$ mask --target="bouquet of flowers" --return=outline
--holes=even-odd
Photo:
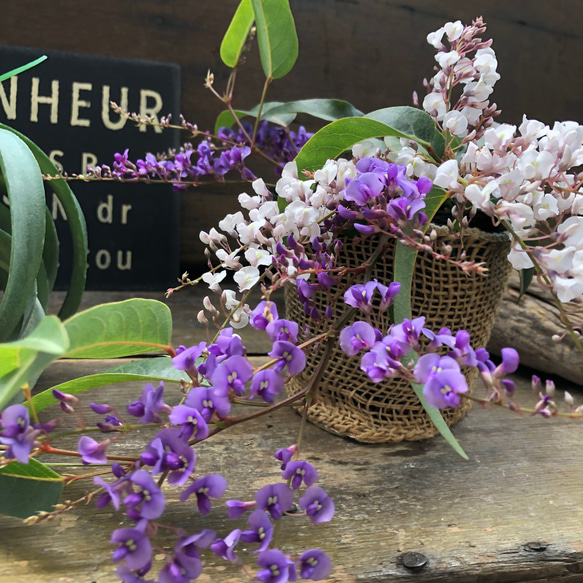
[[[518,368],[519,356],[513,348],[505,348],[496,364],[466,329],[432,328],[422,314],[411,314],[412,270],[421,253],[474,277],[487,277],[485,266],[442,240],[432,222],[438,211],[445,212],[444,228],[461,242],[479,213],[511,234],[510,262],[528,278],[533,272],[551,292],[563,314],[565,327],[582,349],[568,314],[581,303],[581,178],[575,169],[583,159],[583,128],[574,122],[557,123],[553,128],[526,118],[519,128],[493,122],[499,111],[488,100],[498,76],[496,58],[480,18],[471,25],[450,22],[427,38],[437,51],[438,72],[427,84],[422,108],[395,107],[364,114],[344,102],[317,99],[278,105],[262,100],[256,109],[243,112],[232,107],[233,81],[222,98],[228,111],[219,118],[218,128],[234,123],[236,129],[217,129],[213,136],[184,121],[180,127],[203,139],[198,145],[131,163],[128,152],[118,155],[112,167],[96,167],[86,179],[169,182],[179,189],[235,171],[252,184],[253,194],[240,194],[241,211],[230,215],[200,237],[208,245],[209,269],[196,281],[183,274],[179,287],[204,281],[215,295],[206,297],[197,319],[217,332],[196,346],[170,346],[170,312],[163,303],[137,299],[95,307],[61,323],[50,316],[25,340],[0,346],[0,356],[11,355],[0,376],[0,479],[17,479],[23,470],[50,485],[49,509],[26,507],[31,523],[47,520],[97,496],[97,505],[125,511],[124,525],[112,532],[113,556],[121,581],[151,581],[152,555],[166,505],[165,483],[178,487],[181,502],[195,500],[202,516],[211,511],[211,499],[221,498],[227,490],[227,477],[197,473],[197,451],[205,440],[234,425],[286,406],[296,406],[302,415],[298,440],[276,450],[282,480],[262,487],[245,501],[227,500],[229,518],[238,519],[246,513],[248,526],[220,533],[201,528],[177,528],[174,548],[167,552],[157,580],[163,583],[192,581],[203,571],[202,547],[231,563],[242,564],[236,548],[239,541],[256,544],[258,568],[250,577],[269,583],[326,578],[331,568],[329,556],[321,549],[305,549],[292,557],[277,548],[280,520],[300,514],[316,525],[334,517],[334,503],[320,485],[317,469],[303,459],[302,425],[319,398],[319,387],[336,344],[354,367],[379,387],[397,377],[410,384],[436,427],[461,455],[465,455],[439,412],[468,399],[504,406],[526,415],[582,415],[567,393],[568,413],[559,413],[552,383],[532,379],[539,400],[530,410],[516,402],[511,374]],[[297,40],[288,2],[242,1],[223,42],[222,55],[227,64],[237,68],[250,36],[256,29],[267,85],[288,72],[297,57]],[[32,397],[27,379],[57,357],[105,358],[138,354],[161,349],[169,355],[68,382]],[[122,413],[103,402],[91,403],[91,411],[103,417],[94,429],[86,426],[77,393],[109,383],[148,379],[141,395]],[[84,475],[61,477],[39,461],[47,454],[71,455],[104,471],[90,474],[96,489],[73,503],[57,504],[63,482],[82,479]],[[271,343],[268,361],[256,367],[250,360],[238,329],[248,325],[265,332]],[[108,448],[133,430],[154,427],[139,456],[113,456]],[[310,326],[279,313],[272,294],[280,288],[291,289]],[[252,154],[274,161],[281,174],[274,188],[246,166]],[[332,122],[313,135],[287,127],[300,111]],[[348,245],[355,242],[370,249],[359,265],[347,265],[342,255]],[[471,396],[462,368],[475,370],[485,388],[484,396]],[[302,373],[315,356],[313,367],[299,389],[282,398],[285,382]],[[392,282],[375,279],[375,267],[392,252]],[[76,450],[57,449],[54,442],[71,433],[80,434]],[[174,407],[165,403],[165,384],[177,383],[181,400]],[[37,413],[57,402],[61,416],[41,422]],[[259,286],[263,297],[257,306],[248,305],[249,293]],[[23,386],[26,404],[6,405]],[[60,430],[63,417],[78,421],[77,429]],[[126,114],[139,122],[172,126],[168,118],[159,122]],[[222,289],[228,271],[232,271],[236,289]],[[240,414],[240,405],[261,405],[253,413]],[[99,441],[87,434],[96,428],[107,436]],[[255,117],[254,125],[241,121],[242,116]],[[214,91],[210,74],[206,84]]]

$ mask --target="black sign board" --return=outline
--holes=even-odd
[[[122,117],[111,109],[110,100],[118,103],[123,109],[158,118],[171,114],[177,120],[180,110],[180,68],[174,64],[122,59],[16,47],[0,46],[0,73],[4,73],[46,54],[48,59],[36,67],[0,84],[0,121],[27,135],[69,174],[83,174],[88,166],[103,164],[112,165],[115,153],[129,149],[130,160],[142,159],[146,152],[163,152],[179,145],[179,132],[147,126],[136,127],[135,123]],[[75,181],[70,184],[81,204],[88,224],[89,250],[88,290],[164,290],[175,282],[179,269],[179,198],[169,185],[158,185]],[[54,218],[61,241],[61,267],[57,287],[65,287],[71,262],[65,222],[57,201],[49,198],[47,202]]]

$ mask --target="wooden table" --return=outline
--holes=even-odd
[[[319,483],[335,501],[336,514],[332,522],[313,526],[304,518],[284,518],[280,549],[294,553],[318,546],[332,557],[333,569],[328,581],[337,583],[442,582],[470,582],[583,581],[583,423],[563,420],[523,419],[499,409],[484,410],[474,407],[453,431],[471,459],[464,462],[440,437],[422,442],[385,445],[364,445],[332,435],[308,423],[303,456],[320,470]],[[0,582],[77,583],[107,583],[117,581],[111,557],[110,533],[122,524],[122,514],[112,512],[111,506],[98,512],[91,503],[50,522],[26,527],[16,518],[0,517]],[[198,447],[197,469],[201,474],[222,473],[230,483],[224,499],[249,499],[259,487],[278,480],[279,466],[271,455],[276,449],[289,446],[296,440],[300,417],[287,408],[226,431]],[[246,520],[228,521],[223,502],[215,501],[209,517],[201,517],[194,507],[176,502],[180,489],[168,488],[164,523],[194,532],[201,528],[213,528],[223,537],[234,527],[246,528]],[[55,363],[38,382],[41,388],[81,375],[103,370],[114,363],[99,361],[71,361]],[[206,569],[198,581],[205,583],[233,583],[246,580],[236,568],[205,552]],[[100,399],[110,398],[121,406],[136,398],[143,386],[133,383],[107,388]],[[136,452],[148,437],[144,429],[115,448],[118,452]],[[533,402],[526,373],[516,375],[521,402]],[[65,489],[65,498],[73,500],[83,495],[87,485],[76,484]],[[176,304],[177,334],[189,325],[184,310]],[[161,532],[162,545],[173,546],[174,538]],[[167,402],[177,401],[178,392],[169,391]],[[254,560],[250,553],[241,553],[251,566]],[[406,567],[412,564],[424,565],[418,570]],[[95,400],[95,395],[88,394],[85,401]],[[156,559],[154,569],[164,563]]]

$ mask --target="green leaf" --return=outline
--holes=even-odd
[[[82,210],[76,198],[65,180],[59,179],[50,181],[50,186],[63,208],[71,234],[73,259],[71,278],[67,290],[67,294],[59,312],[59,317],[64,320],[76,312],[80,304],[86,281],[88,244],[87,239],[87,232],[85,220]],[[53,176],[59,175],[59,171],[47,155],[27,137],[6,125],[0,123],[0,128],[12,133],[22,139],[30,149],[36,160],[43,174]],[[52,270],[48,269],[46,273],[50,274]],[[44,189],[43,191],[43,206],[44,204]]]
[[[4,296],[0,304],[0,341],[7,340],[20,322],[29,298],[35,287],[37,274],[41,265],[45,234],[45,197],[43,181],[39,167],[31,151],[23,140],[8,131],[0,129],[0,168],[6,187],[10,203],[11,225],[12,236],[9,273]]]
[[[52,393],[53,389],[72,394],[76,394],[105,385],[128,382],[143,381],[156,383],[160,381],[169,382],[178,382],[187,376],[184,372],[176,370],[172,365],[172,359],[168,357],[143,359],[116,367],[97,374],[78,378],[52,387],[36,395],[32,399],[33,408],[38,412],[57,402]]]
[[[533,266],[532,268],[524,269],[520,270],[519,274],[520,276],[520,287],[519,296],[516,303],[519,303],[523,296],[527,291],[533,279],[535,273],[535,269]]]
[[[64,356],[68,358],[113,358],[140,354],[162,349],[170,343],[172,328],[172,319],[169,307],[159,301],[136,298],[124,301],[100,305],[79,313],[64,322],[70,341],[70,348]]]
[[[22,464],[18,462],[11,462],[0,469],[0,507],[0,514],[22,518],[26,518],[35,514],[40,511],[52,511],[54,505],[58,503],[62,492],[63,484],[63,478],[47,466],[31,457],[28,464]]]
[[[289,72],[297,60],[298,52],[298,41],[293,16],[290,9],[288,0],[252,0],[256,23],[258,44],[262,66],[267,79],[274,79],[281,78]]]
[[[410,106],[397,106],[380,109],[369,113],[364,117],[380,121],[414,137],[415,139],[423,148],[430,155],[437,161],[441,160],[444,154],[445,148],[445,140],[443,135],[438,129],[432,117],[424,111]],[[400,142],[397,146],[392,148],[396,151],[400,150]]]
[[[272,107],[268,110],[270,119],[282,115],[303,113],[325,121],[336,121],[343,118],[362,116],[362,112],[354,107],[348,102],[336,99],[308,99],[288,102]],[[262,113],[262,120],[265,116]]]
[[[399,323],[406,319],[412,320],[411,304],[413,275],[418,252],[414,249],[397,242],[395,251],[394,266],[394,280],[401,284],[400,292],[395,298],[393,306],[394,322]],[[441,415],[440,411],[428,404],[423,394],[423,386],[415,383],[411,383],[412,387],[430,418],[440,433],[457,453],[465,459],[469,459],[455,438]],[[434,214],[447,198],[447,194],[442,188],[434,186],[426,197],[426,206],[424,210],[428,217],[427,229]],[[412,360],[416,363],[418,359],[418,354],[411,350],[404,361]]]
[[[44,318],[38,327],[29,335],[16,341],[0,344],[0,411],[4,408],[25,384],[32,385],[44,368],[67,350],[69,342],[64,326],[56,316],[50,316]]]
[[[296,158],[297,167],[300,174],[303,170],[314,171],[322,167],[327,160],[335,158],[359,142],[371,138],[393,136],[413,139],[411,136],[376,120],[358,117],[352,117],[339,120],[328,125],[317,132],[304,146]]]
[[[283,105],[283,102],[265,102],[263,105],[261,119],[286,127],[293,122],[296,116],[295,114],[282,114],[272,117],[269,115],[269,111],[274,108]],[[216,135],[221,127],[231,127],[237,122],[230,111],[227,110],[220,113],[215,123],[215,133]],[[256,106],[249,110],[234,110],[238,120],[248,116],[256,118],[260,106]]]
[[[1,82],[9,78],[19,74],[36,66],[48,58],[45,54],[37,59],[22,66],[12,70],[9,72],[0,75],[0,82]]]
[[[251,0],[241,0],[241,1],[222,41],[220,49],[220,54],[221,58],[226,65],[232,68],[236,67],[239,61],[255,18]]]

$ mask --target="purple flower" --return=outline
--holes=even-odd
[[[425,321],[425,317],[421,317],[411,320],[405,319],[402,323],[392,326],[389,332],[389,336],[393,339],[396,340],[404,345],[417,351],[419,347],[419,339],[422,333],[427,337],[430,338],[435,335],[431,332],[424,328]]]
[[[132,513],[132,519],[137,520],[144,518],[150,520],[155,519],[163,514],[165,503],[165,499],[164,495],[158,487],[148,471],[143,469],[139,469],[130,476],[129,480],[137,489],[131,493],[124,499],[124,503],[131,509],[135,510],[140,506],[139,513]]]
[[[292,375],[297,374],[305,368],[306,364],[306,357],[303,351],[290,342],[284,341],[276,341],[273,345],[273,350],[267,354],[273,359],[278,359],[274,367],[275,371],[281,371],[287,366],[288,372]]]
[[[96,507],[99,509],[103,508],[111,502],[115,509],[119,511],[121,493],[129,487],[128,478],[124,475],[118,477],[119,479],[112,483],[105,482],[100,476],[95,476],[93,479],[94,484],[104,488],[105,492],[101,493],[96,502]]]
[[[295,444],[288,448],[282,449],[277,450],[274,455],[276,459],[280,460],[282,463],[281,470],[284,470],[287,464],[291,459],[297,450],[297,445]]]
[[[211,381],[215,389],[225,396],[231,388],[238,396],[245,392],[245,383],[253,376],[253,366],[242,356],[236,355],[228,358],[219,365],[213,373]]]
[[[15,459],[21,463],[28,464],[29,456],[37,436],[41,433],[41,429],[34,429],[30,426],[28,409],[24,405],[16,404],[8,407],[0,414],[0,425],[3,429],[0,432],[0,443],[9,446],[5,453],[6,459]]]
[[[387,214],[393,218],[399,223],[406,224],[413,220],[416,214],[423,209],[426,205],[424,201],[420,199],[412,199],[405,197],[401,197],[389,201],[387,208]]]
[[[196,493],[198,508],[201,514],[208,514],[211,509],[210,497],[219,498],[223,496],[227,486],[227,481],[222,475],[212,474],[196,480],[185,490],[184,490],[180,496],[181,501],[185,501],[189,498],[191,494]]]
[[[122,528],[114,531],[111,538],[111,543],[120,545],[114,550],[112,558],[115,563],[125,558],[127,566],[131,569],[137,570],[145,567],[151,562],[152,554],[152,550],[150,540],[146,537],[145,533],[137,528]]]
[[[147,565],[147,567],[136,571],[135,572],[125,565],[119,565],[116,571],[117,575],[123,583],[156,583],[156,581],[149,579],[144,579],[143,577],[150,569],[150,565]]]
[[[403,344],[393,339],[387,335],[382,341],[377,343],[370,351],[364,354],[361,360],[360,368],[365,372],[373,382],[380,382],[384,380],[395,376],[399,371],[401,367],[400,359],[410,348],[403,349]]]
[[[90,407],[92,411],[98,414],[102,415],[110,413],[113,409],[108,405],[106,404],[102,405],[94,403],[90,403]]]
[[[285,583],[289,581],[295,581],[297,577],[294,563],[288,559],[282,551],[276,549],[272,549],[261,552],[256,563],[263,568],[256,574],[256,578],[263,583]]]
[[[224,539],[217,539],[209,546],[214,554],[228,561],[234,562],[239,560],[238,556],[234,553],[234,549],[239,540],[241,533],[241,529],[235,529]]]
[[[291,479],[291,487],[295,490],[299,488],[303,482],[308,487],[313,485],[318,478],[318,472],[312,465],[305,461],[291,461],[286,466],[286,467],[282,473],[282,477],[287,480]]]
[[[328,555],[319,549],[310,549],[301,554],[297,568],[299,571],[302,578],[317,581],[324,579],[328,576],[331,568],[331,561]]]
[[[359,284],[351,286],[344,294],[344,300],[346,304],[359,309],[366,313],[370,313],[372,307],[371,302],[374,292],[378,285],[378,281],[369,281],[363,285]]]
[[[345,190],[344,199],[355,203],[360,206],[364,206],[372,199],[380,196],[384,189],[385,185],[377,173],[373,172],[367,172],[350,181],[350,182]]]
[[[141,456],[141,461],[146,465],[153,466],[152,472],[154,475],[166,471],[170,472],[168,482],[174,485],[183,485],[193,471],[196,458],[196,453],[180,436],[180,431],[175,428],[169,428],[160,431],[154,439],[146,446],[145,451]]]
[[[221,418],[227,417],[231,409],[231,404],[228,395],[222,395],[212,387],[200,386],[192,389],[187,396],[185,400],[185,404],[190,407],[197,409],[201,414],[204,420],[208,423],[211,419],[215,410]]]
[[[206,348],[206,342],[202,342],[197,345],[187,348],[182,345],[176,350],[176,356],[172,360],[172,366],[178,370],[193,372],[196,375],[196,361],[201,355]]]
[[[457,406],[460,402],[459,394],[468,391],[466,380],[460,369],[459,364],[452,358],[448,356],[441,357],[433,353],[422,355],[414,369],[415,376],[418,382],[424,384],[423,393],[429,405],[440,409]]]
[[[312,485],[298,501],[299,506],[305,510],[312,523],[316,524],[329,521],[334,517],[335,507],[333,501],[322,488]]]
[[[293,492],[286,484],[280,483],[265,486],[256,492],[255,498],[259,509],[268,511],[274,520],[279,520],[284,512],[291,508],[294,497]]]
[[[264,511],[257,509],[249,516],[248,521],[252,529],[241,532],[241,541],[251,543],[256,542],[260,543],[260,547],[255,552],[261,552],[267,549],[273,536],[273,525],[267,516]]]
[[[249,501],[247,502],[235,500],[227,500],[226,504],[228,508],[228,516],[230,519],[234,519],[238,518],[244,514],[248,510],[257,506],[256,501]]]
[[[159,572],[158,583],[191,583],[192,580],[198,578],[203,571],[202,561],[198,558],[189,557],[181,553],[177,553]]]
[[[493,374],[498,378],[505,375],[514,373],[517,369],[519,364],[519,354],[515,349],[511,348],[502,348],[501,353],[502,361]]]
[[[249,322],[251,326],[257,329],[265,329],[270,322],[278,319],[278,313],[277,308],[274,302],[267,300],[259,303],[251,313]]]
[[[377,337],[375,329],[368,323],[359,321],[343,329],[339,336],[339,344],[342,350],[348,355],[356,355],[362,350],[373,347],[377,341]]]
[[[81,455],[83,464],[103,464],[107,463],[106,449],[110,443],[111,440],[106,440],[100,443],[88,436],[82,436],[78,443],[78,451]]]
[[[271,403],[274,401],[274,397],[280,394],[284,386],[284,380],[281,374],[272,369],[265,369],[256,373],[253,377],[251,385],[251,393],[249,398],[253,399],[255,395],[259,395],[265,402]]]
[[[168,417],[172,424],[181,426],[180,433],[180,437],[187,440],[194,434],[195,439],[200,440],[204,439],[208,437],[209,431],[207,423],[201,413],[195,408],[184,405],[176,405]]]
[[[272,342],[279,341],[288,341],[295,344],[297,342],[298,330],[298,324],[292,321],[283,319],[278,319],[271,322],[266,326],[265,330]]]
[[[129,414],[135,417],[140,417],[139,421],[144,424],[152,422],[160,423],[161,419],[158,413],[163,412],[170,412],[169,406],[163,403],[164,382],[160,381],[160,385],[156,388],[151,384],[146,385],[143,390],[139,400],[128,405],[127,410]]]
[[[394,299],[399,292],[402,285],[398,282],[391,282],[388,287],[378,283],[377,286],[382,298],[381,302],[379,306],[379,310],[384,311],[393,303]]]
[[[216,362],[222,362],[226,356],[243,356],[245,352],[241,337],[237,334],[234,333],[233,328],[227,328],[220,331],[215,343],[209,347],[209,352],[223,358],[218,358]]]
[[[202,529],[199,533],[192,535],[179,537],[178,541],[175,547],[175,553],[182,553],[190,557],[197,558],[201,557],[198,548],[207,548],[216,538],[216,531],[208,529]]]

